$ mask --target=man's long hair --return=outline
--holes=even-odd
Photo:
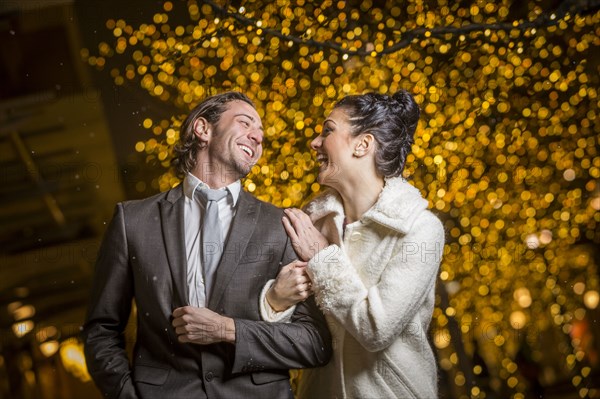
[[[251,100],[243,93],[233,91],[218,94],[210,97],[198,104],[190,113],[181,126],[179,141],[174,147],[174,156],[171,163],[175,168],[177,175],[182,178],[196,166],[197,154],[205,145],[198,139],[194,133],[194,125],[196,120],[200,117],[206,118],[207,122],[214,126],[219,122],[221,116],[227,109],[227,103],[234,101],[243,101],[255,108]]]

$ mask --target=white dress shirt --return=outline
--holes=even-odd
[[[185,197],[184,216],[185,242],[187,265],[186,275],[189,295],[188,299],[191,306],[200,307],[206,307],[206,297],[201,258],[201,228],[205,210],[205,205],[194,195],[196,191],[203,188],[210,187],[192,174],[188,173],[183,182],[183,189]],[[221,189],[228,190],[229,194],[222,199],[218,201],[219,211],[219,215],[224,241],[225,243],[229,232],[234,215],[235,217],[236,206],[241,189],[241,184],[239,180]]]

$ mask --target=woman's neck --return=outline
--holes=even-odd
[[[367,183],[364,181],[352,183],[353,182],[348,182],[340,187],[336,187],[336,189],[342,198],[345,215],[347,223],[352,223],[360,219],[364,213],[372,207],[377,201],[384,186],[384,178],[378,177],[371,180]]]

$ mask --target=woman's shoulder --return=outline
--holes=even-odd
[[[444,227],[442,222],[438,216],[430,210],[426,209],[418,215],[415,219],[412,229],[413,231],[426,232],[431,236],[435,236],[435,237],[443,239],[445,235]]]

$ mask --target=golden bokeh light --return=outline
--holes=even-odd
[[[459,368],[458,350],[450,338],[451,319],[457,321],[467,354],[482,353],[478,376],[485,366],[491,382],[487,389],[523,398],[527,389],[514,358],[524,341],[521,336],[555,331],[572,335],[574,320],[582,320],[599,305],[597,253],[600,242],[600,118],[599,77],[600,11],[581,13],[549,8],[551,2],[528,1],[520,8],[510,1],[488,2],[408,1],[401,7],[392,2],[352,1],[247,1],[237,8],[190,0],[185,4],[168,2],[147,22],[134,27],[119,19],[105,23],[115,40],[81,52],[83,59],[98,69],[108,70],[116,85],[136,83],[151,96],[181,109],[180,116],[146,115],[142,123],[149,137],[131,149],[164,166],[164,173],[151,182],[135,185],[139,192],[151,187],[166,190],[180,183],[169,164],[184,116],[194,105],[211,94],[227,90],[241,90],[255,102],[265,127],[265,153],[242,184],[260,199],[285,207],[299,206],[321,188],[316,181],[317,168],[308,143],[321,132],[322,121],[334,103],[345,95],[373,91],[390,94],[404,88],[413,94],[422,110],[412,154],[407,159],[405,175],[424,195],[445,224],[447,239],[440,277],[449,298],[445,305],[438,299],[432,327],[442,370],[453,370],[452,381],[474,397],[486,397],[483,386],[467,386],[469,375]],[[585,350],[574,345],[562,349],[566,367],[579,377],[578,388],[588,376],[578,372],[588,360]],[[186,7],[188,18],[180,21],[173,16],[178,7]],[[545,350],[536,341],[526,340],[537,357]],[[118,58],[128,65],[114,67],[112,61]]]
[[[62,342],[59,347],[59,352],[62,363],[66,370],[84,382],[90,381],[91,379],[87,369],[83,348],[83,344],[75,339],[71,338]]]

